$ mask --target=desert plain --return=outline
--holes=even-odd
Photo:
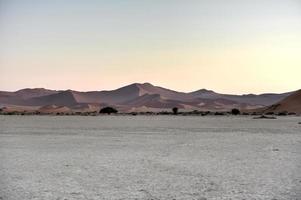
[[[209,116],[205,117],[195,116],[45,116],[0,116],[0,200],[41,200],[114,199],[192,200],[252,199],[261,200],[301,200],[301,132],[300,117],[279,117],[275,120],[263,119],[253,119],[249,116]]]

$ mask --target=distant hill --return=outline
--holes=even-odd
[[[215,93],[214,91],[203,89],[190,93],[192,95],[195,97],[211,99],[218,99],[218,98],[230,100],[242,103],[245,103],[255,105],[261,105],[265,106],[273,104],[278,102],[284,98],[292,94],[292,92],[277,94],[269,93],[257,95],[253,94],[235,95],[225,94]]]
[[[79,103],[80,103],[77,99],[76,92],[70,91],[72,90],[66,90],[68,91],[64,91],[57,93],[49,95],[36,97],[30,99],[26,99],[28,100],[24,102],[24,104],[34,106],[56,105],[61,106],[67,106],[71,107]]]
[[[24,99],[29,99],[31,98],[45,96],[58,93],[59,91],[45,89],[43,88],[35,88],[33,89],[27,88],[25,89],[19,90],[14,93],[15,95],[20,97]]]
[[[301,90],[298,90],[282,100],[277,103],[267,107],[264,111],[265,113],[272,112],[276,113],[283,112],[288,112],[301,114]]]
[[[59,91],[45,89],[43,88],[35,88],[33,89],[27,88],[25,89],[19,90],[15,92],[12,92],[0,91],[0,106],[1,104],[16,105],[23,105],[27,104],[25,102],[30,99],[32,98],[45,96],[53,94],[59,93]]]
[[[104,91],[98,91],[82,92],[70,90],[61,91],[44,89],[42,88],[29,89],[29,88],[20,90],[15,92],[0,92],[0,106],[10,107],[22,106],[27,107],[38,107],[49,110],[66,110],[70,109],[79,111],[83,110],[87,111],[92,110],[96,110],[102,106],[109,105],[117,107],[123,111],[140,110],[147,111],[169,109],[176,107],[186,110],[229,110],[233,108],[247,109],[264,107],[272,105],[284,99],[293,93],[293,92],[278,94],[266,94],[256,95],[252,94],[244,95],[233,95],[217,93],[211,90],[203,89],[188,93],[176,91],[146,83],[134,83],[114,90]]]

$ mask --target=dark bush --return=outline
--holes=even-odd
[[[234,115],[239,115],[240,114],[240,110],[236,108],[235,108],[231,110],[231,114]]]
[[[279,112],[278,115],[279,116],[286,116],[288,114],[287,111],[281,111],[283,112]]]
[[[106,107],[102,108],[99,112],[99,113],[104,114],[109,114],[110,115],[112,113],[117,113],[118,112],[115,108],[111,107]]]
[[[173,109],[172,107],[173,114],[176,115],[178,114],[178,109],[179,108],[175,107]]]
[[[160,111],[162,112],[158,112],[157,115],[170,115],[172,113],[165,111]]]
[[[225,115],[225,113],[221,112],[215,112],[214,115],[219,116]]]

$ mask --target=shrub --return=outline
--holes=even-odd
[[[175,107],[173,109],[172,107],[173,114],[176,115],[178,114],[178,109],[179,108]]]
[[[225,113],[221,112],[216,112],[213,114],[218,116],[221,115],[225,115]]]
[[[279,116],[285,116],[289,113],[286,111],[281,111],[283,112],[279,112],[278,115]]]
[[[99,113],[104,114],[109,114],[110,115],[112,113],[117,113],[118,112],[115,108],[111,107],[106,107],[102,108],[99,112]]]
[[[240,114],[240,110],[236,108],[235,108],[231,110],[231,114],[234,115],[239,115]]]
[[[158,112],[157,115],[170,115],[172,113],[165,111],[160,111],[162,112]]]

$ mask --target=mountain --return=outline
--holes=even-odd
[[[122,87],[118,89],[109,91],[101,91],[98,93],[98,97],[100,101],[105,103],[112,104],[119,104],[123,102],[128,101],[137,97],[138,97],[144,93],[143,90],[143,88],[139,87],[143,84],[137,84],[135,83],[130,85]]]
[[[278,102],[284,98],[292,94],[292,92],[277,94],[269,93],[257,95],[253,94],[237,95],[224,94],[216,93],[214,91],[203,89],[190,93],[192,95],[195,97],[201,98],[212,99],[218,99],[218,98],[230,100],[235,101],[240,103],[244,103],[254,105],[260,105],[265,106],[273,104]]]
[[[114,104],[121,104],[128,101],[144,95],[145,94],[158,94],[163,98],[167,99],[180,100],[189,99],[193,98],[191,97],[185,93],[171,90],[153,85],[149,83],[145,83],[141,84],[139,83],[135,83],[115,90],[109,91],[100,91],[98,95],[102,102]]]
[[[67,106],[71,107],[81,102],[77,101],[75,92],[74,92],[70,90],[66,90],[68,91],[64,91],[57,93],[49,95],[42,96],[36,97],[29,99],[23,103],[29,106],[41,106],[50,105]]]
[[[32,98],[45,96],[58,93],[58,91],[45,89],[43,88],[35,88],[33,89],[27,88],[25,89],[19,90],[15,92],[12,92],[0,91],[0,106],[1,104],[6,105],[6,104],[11,105],[24,105],[24,102],[29,99]]]
[[[192,96],[195,98],[199,98],[214,99],[221,98],[222,96],[222,94],[219,94],[211,90],[203,89],[198,90],[190,93],[188,94]]]
[[[251,94],[245,95],[233,95],[217,93],[211,90],[203,89],[188,93],[180,92],[157,86],[155,86],[149,83],[134,83],[114,90],[104,91],[96,91],[82,92],[71,90],[59,91],[40,88],[30,89],[29,88],[16,91],[17,92],[0,92],[0,106],[4,107],[12,106],[20,108],[20,106],[33,107],[41,107],[50,106],[49,109],[56,110],[66,110],[66,108],[78,111],[87,111],[96,110],[101,107],[109,105],[117,107],[123,111],[138,110],[151,110],[170,109],[173,107],[177,107],[186,110],[229,110],[233,108],[247,109],[256,108],[272,105],[280,101],[289,96],[292,92],[280,94],[267,94],[255,95]]]
[[[117,104],[121,105],[129,101],[142,96],[145,94],[159,94],[163,98],[167,99],[180,100],[188,100],[188,99],[192,100],[194,98],[184,93],[178,92],[171,90],[151,85],[150,83],[144,83],[142,84],[136,83],[130,85],[122,87],[118,89],[109,91],[101,91],[83,92],[79,92],[70,90],[64,91],[50,95],[39,96],[31,99],[24,104],[29,105],[44,105],[47,101],[51,104],[68,105],[72,105],[78,103],[96,103]]]
[[[123,105],[125,105],[129,107],[139,107],[158,108],[174,108],[172,107],[184,108],[185,102],[182,102],[178,100],[168,99],[163,97],[159,94],[147,94],[147,93],[132,100],[125,102],[123,102]]]
[[[146,109],[144,108],[156,108],[169,109],[174,107],[178,107],[179,109],[190,110],[200,110],[223,111],[227,111],[235,107],[235,108],[246,109],[252,106],[250,105],[236,102],[231,100],[223,99],[207,99],[197,98],[192,100],[186,101],[176,100],[164,98],[161,95],[157,94],[145,94],[141,96],[127,102],[124,102],[123,105],[125,105],[131,108],[135,107],[137,111],[140,108]]]
[[[296,113],[301,114],[301,90],[298,90],[282,100],[277,103],[267,107],[264,111],[265,113],[272,112],[276,113],[283,112]]]
[[[19,90],[15,92],[16,96],[18,96],[22,98],[23,99],[29,99],[31,98],[45,96],[58,93],[59,91],[45,89],[43,88],[35,88],[33,89],[28,88],[20,90]]]

